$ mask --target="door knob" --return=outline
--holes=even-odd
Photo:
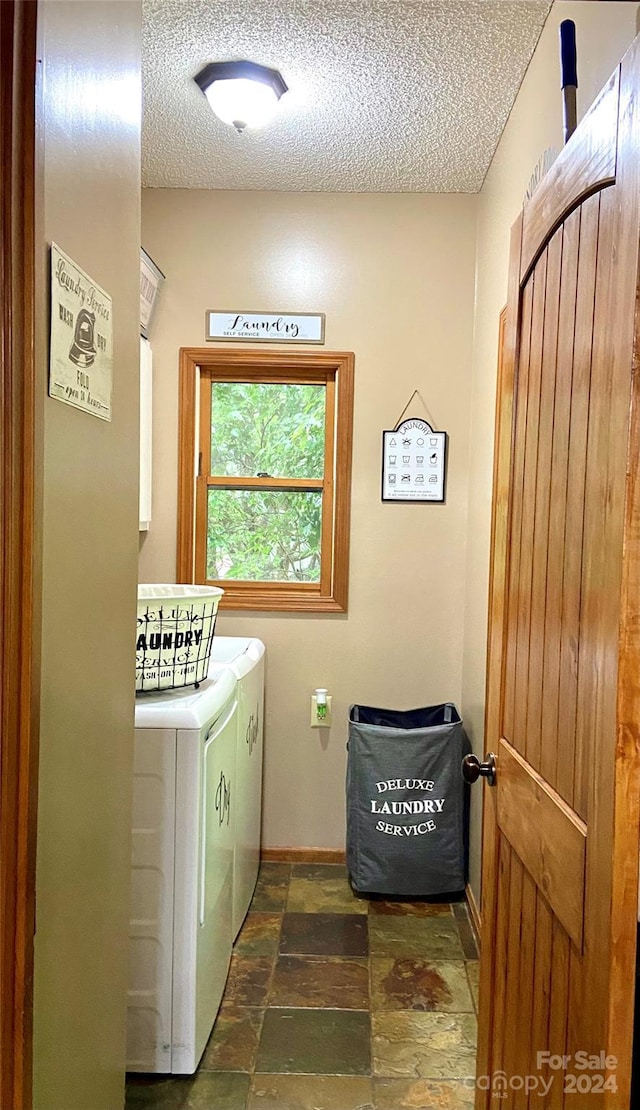
[[[462,774],[466,783],[473,784],[481,777],[486,777],[488,786],[494,786],[496,779],[496,758],[493,753],[489,753],[486,757],[486,761],[481,763],[476,755],[470,754],[464,757],[462,763]]]

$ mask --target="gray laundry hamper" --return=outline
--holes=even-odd
[[[350,710],[346,789],[347,799],[347,865],[352,886],[357,892],[409,897],[433,896],[463,891],[465,884],[465,786],[461,773],[461,761],[471,749],[456,707],[451,703],[442,704],[403,712],[353,704]]]

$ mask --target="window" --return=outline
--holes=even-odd
[[[225,590],[221,608],[345,612],[347,605],[352,413],[353,409],[353,354],[239,350],[182,349],[180,367],[180,419],[177,581],[219,585]]]

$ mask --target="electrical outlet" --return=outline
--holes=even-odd
[[[331,707],[332,699],[331,695],[327,695],[326,700],[326,706],[320,708],[325,710],[324,716],[319,715],[318,708],[315,695],[311,695],[311,707],[310,726],[314,728],[331,726]]]

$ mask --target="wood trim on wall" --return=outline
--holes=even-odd
[[[178,495],[177,548],[177,574],[176,581],[190,581],[189,568],[194,568],[195,552],[195,480],[196,406],[196,387],[198,379],[198,367],[190,349],[182,349],[180,353],[179,370],[179,410],[182,415],[178,427]]]
[[[298,848],[275,847],[271,848],[261,848],[260,859],[265,862],[321,863],[332,864],[344,864],[346,860],[345,850],[337,850],[302,847]]]
[[[473,926],[475,930],[479,948],[480,948],[481,928],[481,917],[478,905],[473,891],[471,887],[467,884],[465,891],[469,911]]]
[[[2,534],[0,545],[0,1104],[4,1110],[28,1110],[31,1105],[31,1072],[37,763],[38,692],[37,653],[33,643],[36,548],[34,533],[35,504],[34,429],[35,405],[34,314],[35,272],[35,97],[37,4],[32,0],[5,0],[0,5],[0,133],[2,176],[0,215],[0,511]]]

